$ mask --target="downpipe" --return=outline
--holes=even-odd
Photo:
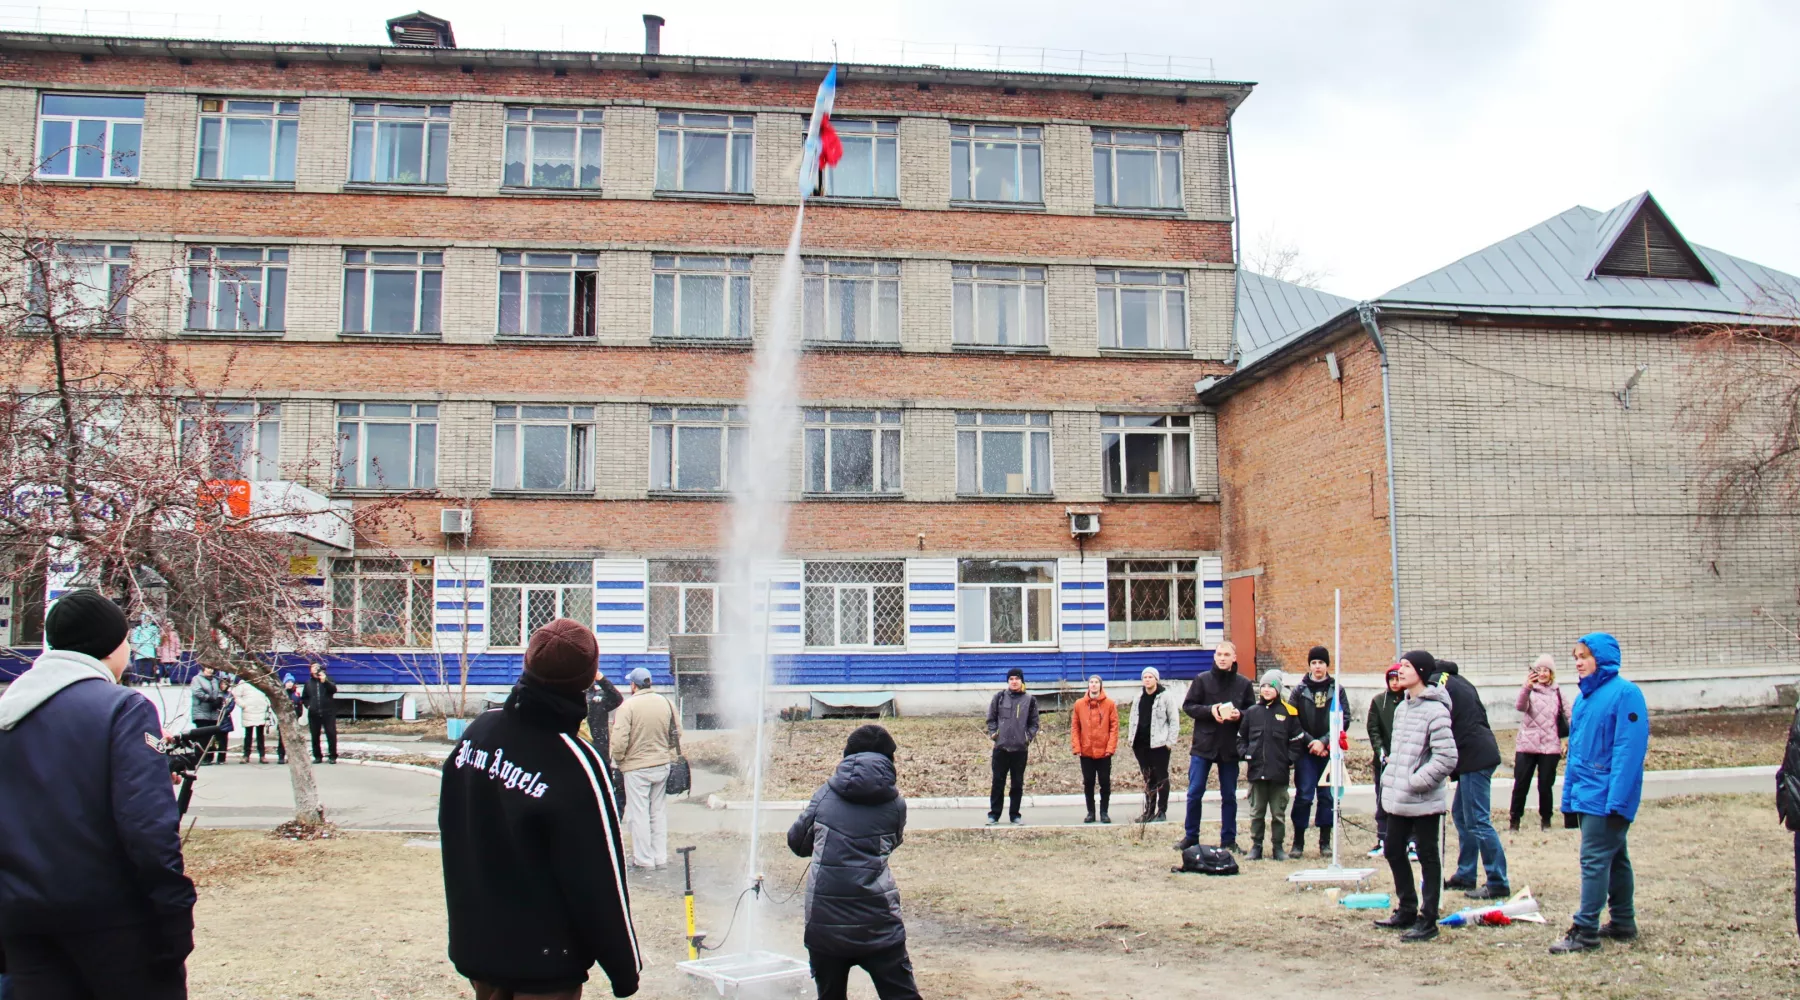
[[[1378,324],[1376,308],[1369,301],[1357,305],[1358,317],[1378,351],[1380,360],[1388,515],[1390,534],[1390,575],[1393,603],[1393,624],[1394,655],[1397,660],[1402,655],[1402,623],[1399,571],[1398,534],[1396,511],[1394,457],[1389,355]]]

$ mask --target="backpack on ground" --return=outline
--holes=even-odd
[[[1182,850],[1182,866],[1171,871],[1186,872],[1210,875],[1235,875],[1239,873],[1239,867],[1235,858],[1229,851],[1222,848],[1202,845],[1195,845]]]

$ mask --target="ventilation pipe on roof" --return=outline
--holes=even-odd
[[[1390,535],[1390,573],[1393,604],[1394,655],[1397,660],[1402,654],[1401,611],[1396,511],[1394,488],[1395,480],[1388,351],[1378,325],[1377,310],[1371,302],[1362,302],[1356,307],[1359,319],[1379,352],[1381,372],[1388,516]]]
[[[644,14],[642,18],[645,28],[645,45],[644,54],[649,55],[660,55],[660,33],[662,26],[666,23],[663,17],[652,14]]]

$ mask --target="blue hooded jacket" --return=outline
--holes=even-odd
[[[1640,803],[1649,732],[1648,709],[1639,687],[1620,676],[1620,651],[1615,637],[1596,631],[1578,640],[1594,654],[1599,669],[1579,681],[1580,694],[1572,711],[1562,806],[1563,812],[1634,819]]]

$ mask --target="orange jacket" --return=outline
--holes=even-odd
[[[1083,695],[1073,706],[1071,712],[1071,741],[1073,752],[1080,756],[1099,759],[1112,756],[1117,750],[1119,727],[1117,704],[1102,691],[1098,699]]]

